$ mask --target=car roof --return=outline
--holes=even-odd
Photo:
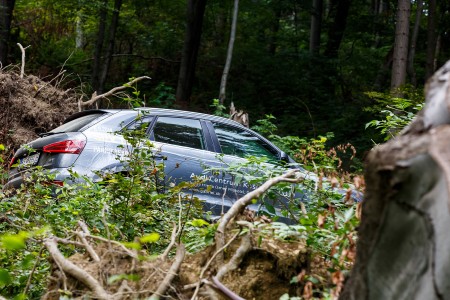
[[[244,128],[248,128],[235,121],[226,118],[208,114],[196,112],[182,110],[170,109],[147,107],[140,107],[142,108],[130,109],[94,109],[82,111],[74,114],[68,117],[64,122],[65,123],[80,117],[87,115],[99,113],[112,113],[112,114],[120,112],[146,111],[151,115],[159,116],[163,116],[182,117],[189,118],[202,119],[212,121],[217,121],[222,123],[226,123],[234,126],[238,126]]]

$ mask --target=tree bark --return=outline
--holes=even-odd
[[[331,0],[330,7],[331,5],[330,15],[333,19],[328,30],[328,39],[325,50],[324,55],[329,58],[338,58],[338,53],[340,46],[344,33],[346,27],[347,19],[351,3],[351,0]]]
[[[8,53],[8,44],[10,39],[10,35],[12,16],[15,4],[15,0],[0,0],[0,62],[4,67],[7,63]]]
[[[114,10],[113,10],[111,22],[109,30],[108,43],[106,51],[102,65],[99,83],[97,91],[98,95],[103,92],[112,57],[114,50],[115,38],[119,20],[120,11],[122,3],[122,0],[115,0],[114,5]]]
[[[318,54],[320,49],[320,40],[322,20],[323,6],[323,0],[313,0],[313,3],[311,17],[310,40],[309,50],[311,54]]]
[[[94,53],[92,73],[92,77],[91,82],[93,90],[97,92],[99,90],[100,74],[103,49],[103,43],[104,45],[106,27],[107,11],[108,0],[104,0],[100,7],[98,29],[97,36]]]
[[[178,105],[185,106],[189,103],[195,76],[195,71],[198,53],[200,45],[202,30],[202,26],[206,4],[206,0],[189,0],[187,3],[187,24],[180,68],[176,94],[176,101]]]
[[[417,84],[416,71],[415,73],[414,64],[415,52],[418,35],[422,13],[423,7],[423,0],[417,0],[416,16],[413,31],[411,39],[410,46],[408,53],[408,59],[407,72],[413,85],[416,86]]]
[[[366,191],[363,203],[356,261],[340,299],[448,299],[450,295],[450,284],[448,280],[450,273],[450,239],[448,233],[450,224],[450,60],[431,78],[426,87],[426,106],[409,127],[398,136],[387,143],[376,147],[369,154],[365,170]]]
[[[234,0],[234,4],[232,20],[232,24],[231,28],[229,44],[228,45],[226,61],[222,75],[219,94],[219,102],[222,106],[226,98],[226,89],[228,74],[230,69],[233,53],[236,31],[238,14],[239,4],[239,0]]]
[[[396,94],[398,89],[405,84],[406,80],[406,73],[408,54],[409,28],[409,19],[411,7],[411,3],[410,0],[399,0],[396,18],[396,23],[395,38],[393,60],[391,79],[391,90]]]
[[[429,0],[428,15],[427,22],[427,41],[426,60],[425,81],[432,75],[435,70],[435,64],[434,64],[436,48],[437,40],[437,17],[436,0]]]

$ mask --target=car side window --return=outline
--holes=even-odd
[[[181,118],[165,117],[159,117],[153,130],[153,133],[155,141],[165,143],[177,145],[187,147],[199,149],[205,149],[205,144],[201,125],[199,120]]]
[[[128,125],[126,129],[129,131],[146,131],[149,125],[153,119],[153,116],[147,115],[142,115],[134,118],[137,119],[129,125]]]
[[[245,158],[247,156],[253,156],[257,157],[264,156],[268,158],[272,162],[278,161],[278,155],[277,151],[264,141],[247,131],[239,128],[224,124],[214,123],[214,128],[222,150],[224,154],[232,155]]]

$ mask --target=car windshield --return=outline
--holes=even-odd
[[[96,114],[92,114],[86,115],[70,121],[50,131],[51,133],[64,132],[75,132],[80,130],[80,129],[99,117],[103,115],[102,113],[98,113]]]

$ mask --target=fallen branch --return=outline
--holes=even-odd
[[[237,295],[220,282],[217,278],[217,277],[212,276],[212,281],[217,289],[221,291],[224,294],[231,300],[245,300],[245,299]]]
[[[216,257],[218,255],[236,239],[240,233],[241,232],[237,232],[225,245],[216,251],[203,268],[201,272],[199,277],[199,281],[196,284],[196,288],[192,297],[191,300],[195,300],[197,296],[201,284],[203,280],[204,274]]]
[[[185,248],[183,244],[180,244],[178,247],[175,259],[171,267],[167,273],[167,274],[155,293],[148,299],[151,300],[158,300],[166,292],[174,278],[177,274],[182,263],[184,259],[185,253]]]
[[[110,295],[104,290],[99,282],[88,273],[65,258],[59,250],[57,246],[56,240],[52,238],[48,238],[44,240],[44,244],[52,257],[59,266],[61,267],[62,271],[67,273],[88,287],[95,295],[96,299],[105,299],[103,300],[111,299],[111,295]]]
[[[251,240],[250,234],[246,234],[246,235],[242,237],[241,245],[239,247],[236,251],[232,258],[230,259],[228,263],[220,267],[215,277],[220,281],[223,277],[224,275],[230,271],[237,269],[240,264],[247,253],[252,249]]]
[[[221,249],[225,243],[225,234],[226,228],[229,222],[239,214],[251,203],[253,199],[257,199],[262,196],[265,192],[273,186],[281,182],[299,183],[303,178],[299,177],[294,177],[298,171],[297,169],[292,169],[286,173],[268,180],[263,184],[255,190],[248,193],[235,202],[227,212],[221,219],[216,233],[215,235],[216,249]],[[219,265],[223,264],[223,252],[218,258],[218,263]]]
[[[119,91],[123,90],[143,79],[151,79],[150,77],[146,76],[140,76],[142,77],[138,77],[123,85],[118,87],[116,87],[105,93],[98,95],[97,95],[95,91],[90,100],[86,101],[82,101],[81,97],[78,104],[80,108],[94,104],[97,101],[103,98],[106,98],[113,95]]]

